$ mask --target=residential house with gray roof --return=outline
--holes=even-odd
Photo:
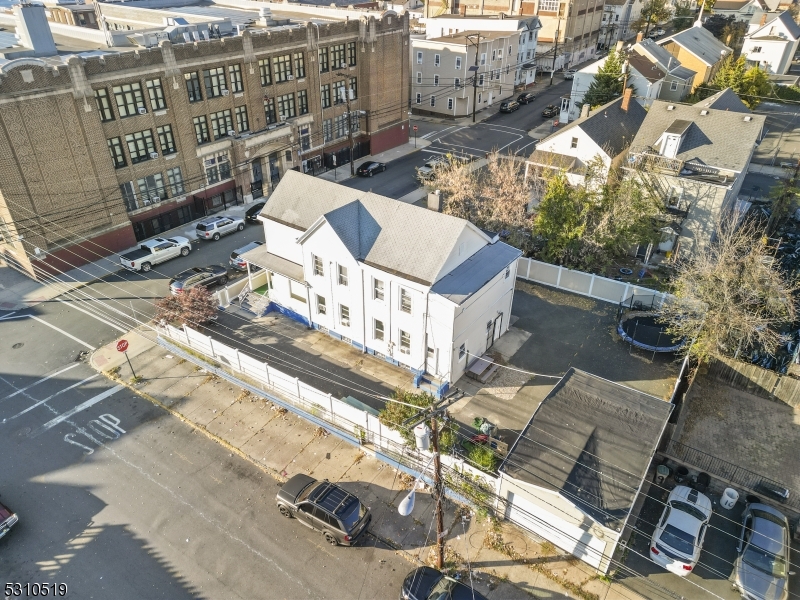
[[[262,282],[270,303],[267,310],[276,310],[368,353],[436,379],[438,389],[459,378],[472,361],[486,352],[508,328],[520,252],[467,221],[367,192],[360,191],[292,171],[286,173],[258,217],[264,225],[265,245],[243,254],[252,284]]]
[[[652,251],[671,259],[690,256],[705,249],[712,239],[719,221],[733,209],[756,146],[762,136],[766,117],[753,114],[729,88],[693,105],[671,103],[658,100],[653,103],[631,146],[625,168],[663,199],[670,217],[662,230],[661,242]]]
[[[696,72],[693,82],[692,90],[703,84],[711,82],[725,59],[733,50],[715,38],[713,34],[702,26],[701,18],[697,19],[694,26],[658,41],[658,44],[678,60],[685,67]]]
[[[528,161],[528,168],[549,169],[566,172],[569,183],[576,186],[586,184],[587,169],[590,164],[596,162],[604,181],[611,169],[619,165],[625,152],[632,142],[647,113],[640,104],[632,100],[632,89],[627,89],[625,95],[592,111],[587,104],[583,105],[583,115],[539,142],[536,149]]]
[[[628,82],[636,91],[637,100],[646,107],[650,106],[655,99],[674,101],[681,101],[690,93],[696,73],[683,65],[660,45],[649,39],[644,39],[638,41],[630,50],[627,55],[629,65]]]
[[[768,20],[764,19],[761,25],[752,26],[744,39],[741,55],[745,56],[749,65],[758,66],[771,75],[784,75],[788,73],[800,42],[800,28],[787,10]]]

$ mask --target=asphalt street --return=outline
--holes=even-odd
[[[371,190],[378,194],[397,199],[421,187],[416,175],[416,168],[421,166],[433,156],[451,153],[476,157],[482,157],[487,153],[494,150],[513,154],[530,155],[535,148],[536,139],[528,135],[528,131],[538,127],[547,121],[541,115],[542,110],[549,104],[559,105],[561,97],[571,91],[571,81],[565,81],[557,74],[552,87],[548,85],[549,79],[543,78],[531,91],[537,96],[534,101],[509,114],[497,113],[474,125],[455,125],[440,118],[441,123],[411,118],[411,124],[418,126],[418,139],[425,139],[432,143],[428,147],[387,163],[387,171],[369,177],[340,180],[343,185],[365,191]],[[344,178],[349,173],[344,169],[340,172]],[[497,110],[498,102],[495,107],[487,110]]]
[[[105,379],[82,361],[83,353],[119,336],[118,330],[65,303],[52,302],[0,319],[2,367],[0,371],[0,453],[5,461],[0,473],[0,499],[18,513],[21,522],[0,542],[0,590],[8,583],[66,583],[71,598],[292,598],[376,598],[397,590],[410,565],[370,536],[360,548],[330,548],[313,532],[279,516],[273,503],[279,484],[252,465],[128,390]]]

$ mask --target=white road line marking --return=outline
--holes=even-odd
[[[5,317],[0,318],[0,320],[11,317],[12,315],[17,314],[15,313],[19,311],[14,311],[10,313],[9,314],[4,316]]]
[[[129,331],[116,325],[107,320],[100,317],[95,314],[88,311],[78,306],[78,301],[67,302],[58,298],[58,301],[66,305],[92,317],[101,322],[102,322],[118,331],[125,333],[125,332]]]
[[[76,367],[80,365],[80,363],[74,363],[58,371],[39,380],[34,382],[23,388],[19,389],[15,392],[1,399],[0,398],[0,402],[4,401],[24,392],[29,389],[39,384],[65,372]]]
[[[518,135],[517,139],[514,140],[503,146],[497,150],[498,153],[512,144],[517,142],[524,137],[522,135]]]
[[[522,132],[526,134],[527,130],[519,128],[514,128],[512,127],[493,124],[483,124],[483,123],[478,126],[486,127],[495,131],[507,133],[501,130],[504,129],[508,129],[512,130],[516,132]],[[500,127],[502,129],[496,129]]]
[[[96,374],[85,379],[59,391],[42,400],[36,402],[32,405],[8,419],[3,419],[3,422],[9,421],[23,415],[54,398],[64,393],[81,385],[98,377],[100,374]]]
[[[517,154],[517,155],[523,150],[529,146],[533,144],[536,144],[536,140],[534,140],[524,146],[523,146],[516,150],[515,154]]]
[[[55,418],[33,431],[28,437],[34,438],[44,433],[53,427],[68,419],[75,414],[89,408],[123,389],[124,385],[117,385],[76,406]]]
[[[11,315],[1,318],[0,317],[0,322],[7,320],[14,320],[27,318],[31,315],[24,315],[10,316]]]
[[[56,326],[49,323],[38,317],[32,315],[29,317],[57,331],[70,338],[93,351],[97,349],[96,348],[74,336]]]

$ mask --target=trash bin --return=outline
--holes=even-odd
[[[694,485],[694,489],[702,493],[706,492],[710,484],[710,474],[702,472],[697,475]]]
[[[688,478],[689,472],[687,468],[683,466],[680,466],[675,470],[674,479],[676,483],[681,484]]]
[[[665,465],[658,465],[656,470],[655,479],[655,483],[659,485],[663,485],[664,481],[669,477],[671,471],[669,467]]]
[[[732,509],[736,504],[738,500],[739,496],[738,492],[731,488],[726,488],[720,500],[720,504],[723,508],[728,509]]]

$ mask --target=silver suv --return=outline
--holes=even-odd
[[[242,217],[224,216],[214,216],[199,222],[196,226],[196,232],[199,239],[207,239],[219,240],[221,236],[238,231],[242,231],[245,227],[245,221]]]
[[[419,178],[424,181],[429,181],[435,178],[435,170],[447,164],[447,158],[443,157],[430,157],[423,166],[417,168],[417,173]]]

